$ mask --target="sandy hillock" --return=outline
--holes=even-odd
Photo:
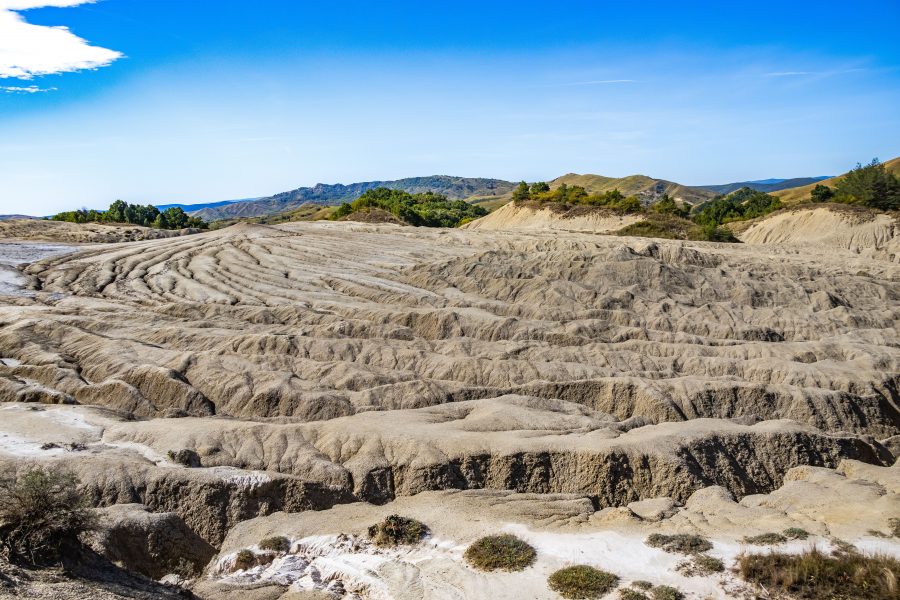
[[[792,245],[817,246],[822,248],[848,250],[864,257],[882,259],[896,262],[900,260],[900,219],[895,215],[880,213],[862,208],[836,204],[820,205],[807,204],[778,212],[763,218],[735,225],[734,229],[744,243],[756,245]]]
[[[490,231],[518,230],[531,231],[567,231],[578,232],[611,233],[642,220],[638,215],[624,215],[589,207],[572,207],[564,210],[555,205],[521,204],[510,202],[486,216],[466,224],[463,228]]]
[[[82,244],[109,243],[169,238],[197,232],[198,230],[189,229],[174,231],[149,228],[135,225],[90,223],[82,224],[36,219],[13,219],[0,222],[0,239],[39,241]]]

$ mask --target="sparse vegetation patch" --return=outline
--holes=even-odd
[[[265,550],[282,553],[286,553],[290,548],[290,541],[284,536],[274,536],[263,539],[259,543],[260,549]]]
[[[787,536],[777,533],[765,533],[746,537],[742,540],[746,543],[754,545],[775,545],[783,543],[787,541]]]
[[[548,584],[550,588],[560,594],[563,598],[572,599],[588,599],[599,598],[618,586],[619,577],[611,573],[606,572],[587,565],[577,565],[557,570],[548,579]]]
[[[537,556],[534,548],[522,540],[511,534],[485,536],[471,544],[465,552],[464,556],[468,563],[476,568],[487,571],[501,570],[508,571],[520,571],[531,565]]]
[[[783,534],[787,539],[794,540],[804,540],[809,537],[809,533],[805,529],[794,527],[784,529]]]
[[[759,584],[770,592],[780,591],[805,600],[829,598],[848,600],[896,600],[900,591],[900,560],[883,555],[863,555],[856,552],[848,552],[829,556],[815,548],[801,554],[771,553],[742,555],[738,561],[738,572],[745,580]]]
[[[679,564],[676,570],[687,576],[705,576],[724,571],[724,564],[720,559],[704,554],[696,554],[690,560]]]
[[[0,477],[0,550],[10,562],[45,564],[56,560],[62,547],[67,543],[77,542],[79,535],[93,527],[94,520],[84,497],[77,488],[78,480],[73,473],[52,467],[44,468],[39,467],[24,471],[18,475],[8,474]]]
[[[651,591],[652,600],[683,600],[684,594],[678,589],[672,586],[663,585],[654,587]]]
[[[430,532],[427,526],[417,520],[396,515],[390,515],[383,521],[368,528],[368,535],[377,546],[393,546],[407,544],[416,544]]]
[[[705,538],[701,536],[693,534],[676,534],[672,535],[656,534],[651,534],[646,541],[646,544],[652,547],[659,548],[667,552],[673,553],[690,554],[698,554],[712,549],[712,544]]]

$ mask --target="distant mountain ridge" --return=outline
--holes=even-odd
[[[185,212],[190,213],[198,211],[207,208],[215,208],[235,203],[254,201],[259,198],[243,198],[241,199],[229,200],[192,204],[177,203],[167,204],[154,204],[155,207],[161,211],[165,210],[169,208],[178,207],[182,208]]]
[[[498,179],[458,177],[454,176],[436,175],[437,176],[416,177],[390,181],[373,181],[348,184],[320,184],[310,187],[304,187],[251,201],[230,203],[225,205],[189,211],[192,216],[198,216],[207,221],[213,221],[232,218],[254,217],[272,215],[296,209],[308,203],[327,205],[353,201],[368,190],[383,187],[414,193],[432,192],[441,194],[451,199],[464,199],[472,197],[502,196],[511,192],[516,184],[512,182]]]
[[[737,182],[715,185],[711,185],[695,186],[700,188],[712,191],[717,194],[727,194],[737,190],[743,187],[748,187],[757,191],[769,193],[802,186],[813,184],[830,178],[832,176],[819,176],[817,177],[808,177],[784,179],[771,179]]]

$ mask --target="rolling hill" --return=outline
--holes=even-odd
[[[691,187],[665,180],[652,178],[644,175],[633,175],[620,178],[613,178],[597,175],[568,173],[549,182],[550,188],[555,189],[564,183],[568,186],[581,186],[589,193],[602,193],[617,189],[627,196],[634,195],[639,197],[645,205],[653,202],[665,193],[674,199],[694,204],[706,201],[714,197],[715,193],[709,190]]]
[[[806,185],[801,186],[779,191],[774,193],[784,204],[789,205],[796,204],[810,200],[810,191],[818,184],[833,187],[845,174],[837,176]],[[896,174],[900,175],[900,156],[884,162],[886,169]]]
[[[304,187],[252,201],[231,203],[223,206],[205,208],[189,213],[193,216],[198,216],[208,221],[214,221],[233,218],[267,216],[291,211],[310,203],[323,205],[338,204],[354,200],[368,190],[380,187],[402,190],[411,193],[435,192],[454,200],[475,197],[481,198],[507,195],[516,185],[512,182],[496,179],[455,177],[451,176],[439,175],[435,176],[409,178],[391,181],[374,181],[349,184],[318,184],[312,187]]]

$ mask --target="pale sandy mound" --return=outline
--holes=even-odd
[[[894,216],[866,211],[826,206],[799,208],[780,213],[758,220],[737,235],[744,243],[756,245],[795,244],[845,249],[864,256],[897,262],[900,258],[900,224]]]
[[[155,229],[134,225],[111,225],[92,223],[82,224],[34,219],[15,219],[0,222],[0,239],[8,239],[92,244],[97,243],[110,243],[169,238],[199,232],[195,229],[185,229],[176,231]]]
[[[580,206],[567,211],[562,211],[548,207],[536,207],[516,204],[511,202],[486,216],[462,226],[468,229],[475,229],[491,231],[506,230],[546,230],[609,233],[640,221],[642,217],[635,215],[617,215],[610,212]]]

